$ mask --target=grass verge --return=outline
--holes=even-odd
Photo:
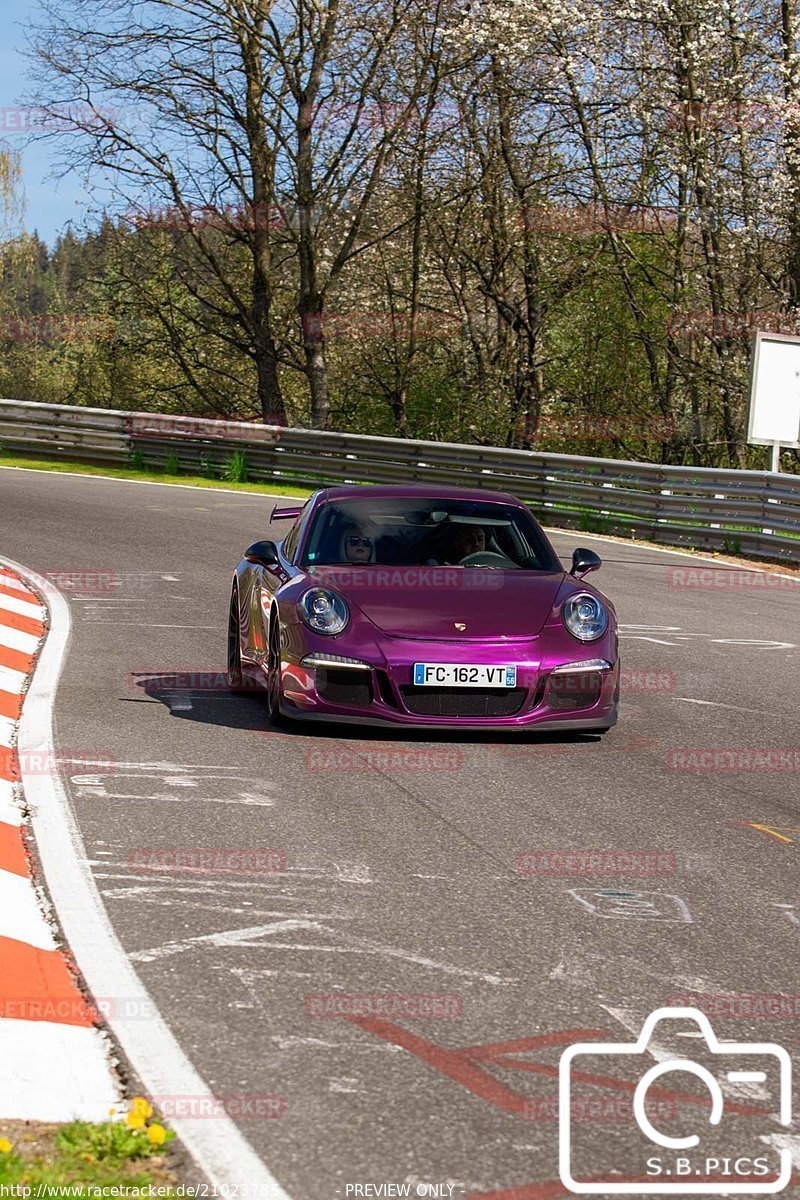
[[[19,1197],[34,1196],[43,1200],[62,1200],[70,1196],[97,1197],[151,1195],[171,1196],[176,1182],[171,1166],[168,1144],[175,1136],[156,1122],[132,1129],[128,1118],[100,1124],[76,1122],[65,1125],[0,1121],[0,1194]]]
[[[184,474],[168,474],[162,471],[116,467],[105,467],[60,460],[56,461],[10,454],[0,451],[0,468],[18,468],[41,471],[127,479],[165,484],[189,485],[202,488],[231,490],[269,495],[281,495],[307,497],[311,489],[274,483],[238,482],[234,480],[219,480]]]

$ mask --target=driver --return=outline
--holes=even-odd
[[[486,548],[486,536],[484,528],[478,525],[460,524],[454,526],[451,543],[448,551],[447,558],[450,563],[457,564],[470,555],[484,552]]]

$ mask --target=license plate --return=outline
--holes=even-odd
[[[413,671],[414,686],[465,687],[487,688],[491,687],[512,688],[516,686],[516,666],[498,666],[434,663],[415,663]]]

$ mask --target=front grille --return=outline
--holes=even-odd
[[[315,682],[317,691],[321,698],[334,704],[360,706],[368,706],[372,699],[369,672],[344,668],[317,668]]]
[[[456,717],[502,717],[514,715],[522,708],[527,692],[526,688],[499,689],[417,687],[407,685],[400,688],[404,704],[408,711],[416,715]]]
[[[552,675],[550,679],[549,708],[554,711],[569,711],[591,707],[596,704],[600,697],[602,686],[602,678],[599,672]]]

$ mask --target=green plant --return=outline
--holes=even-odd
[[[722,542],[724,552],[733,556],[737,556],[741,554],[741,548],[742,546],[741,539],[737,537],[724,537]]]
[[[145,463],[143,453],[140,449],[136,449],[131,449],[128,456],[127,465],[129,469],[136,470],[145,470]]]
[[[217,468],[215,463],[209,454],[206,454],[201,461],[201,474],[203,479],[217,479]]]
[[[244,451],[240,450],[236,450],[231,457],[224,464],[221,477],[228,482],[232,482],[243,483],[248,481],[248,469],[246,455]]]
[[[114,1194],[123,1195],[136,1188],[147,1190],[152,1184],[162,1188],[165,1195],[171,1194],[173,1181],[166,1157],[167,1147],[176,1135],[156,1120],[152,1106],[143,1098],[135,1098],[125,1118],[100,1123],[74,1122],[63,1126],[14,1124],[0,1130],[0,1192],[24,1194],[19,1185],[34,1186],[41,1200],[56,1200],[68,1186],[72,1196],[99,1194],[97,1189],[116,1189]]]
[[[577,523],[577,527],[580,531],[601,534],[607,532],[609,528],[609,522],[607,518],[590,513],[582,513],[578,519]]]
[[[170,453],[166,457],[164,465],[164,473],[170,475],[178,475],[180,472],[180,468],[178,456],[174,453]]]

